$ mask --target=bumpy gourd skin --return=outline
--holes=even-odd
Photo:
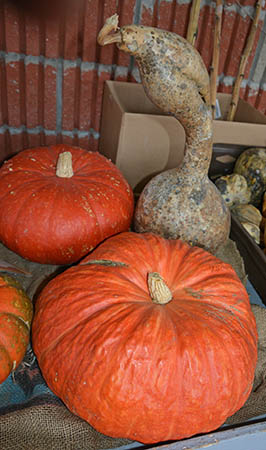
[[[138,62],[143,86],[150,100],[164,111],[176,117],[184,127],[186,136],[185,156],[180,167],[159,174],[146,185],[138,201],[135,213],[135,230],[139,232],[153,232],[168,238],[180,238],[195,245],[201,246],[213,252],[228,239],[230,228],[230,214],[217,188],[208,178],[208,172],[212,151],[212,122],[209,93],[209,79],[207,71],[199,54],[185,39],[173,33],[158,29],[133,25],[123,27],[115,34],[120,37],[117,41],[118,48],[134,56]],[[110,42],[115,42],[114,36]],[[104,43],[108,43],[108,38]]]

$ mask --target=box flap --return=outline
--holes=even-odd
[[[142,84],[125,82],[110,81],[106,81],[109,90],[113,96],[115,100],[119,105],[122,111],[131,113],[140,114],[166,115],[150,101],[145,92]]]
[[[116,159],[116,163],[132,187],[137,191],[141,191],[146,182],[156,174],[166,169],[178,166],[183,159],[185,140],[185,136],[184,129],[176,119],[163,116],[144,114],[125,113],[123,117]]]
[[[266,126],[262,124],[243,123],[239,122],[218,121],[214,121],[213,126],[213,142],[219,144],[233,144],[238,145],[249,146],[266,147]]]

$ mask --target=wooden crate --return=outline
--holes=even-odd
[[[266,256],[263,251],[255,242],[237,219],[232,214],[232,221],[230,238],[235,241],[243,259],[248,278],[261,298],[262,302],[266,305]],[[224,175],[232,173],[236,159],[247,147],[242,146],[214,146],[210,170],[209,174],[211,178],[215,178],[221,175]]]

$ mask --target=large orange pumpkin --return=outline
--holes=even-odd
[[[125,437],[147,443],[183,438],[215,429],[243,405],[252,388],[257,352],[256,348],[257,336],[255,320],[251,310],[247,293],[232,267],[202,249],[190,246],[182,241],[167,240],[151,234],[121,233],[103,243],[78,266],[70,268],[50,282],[44,289],[37,301],[33,329],[33,344],[43,375],[51,389],[61,398],[72,412],[83,418],[102,433],[115,437]]]
[[[13,371],[14,371],[21,362],[25,354],[29,342],[30,328],[32,317],[32,303],[18,283],[8,276],[0,276],[0,383],[2,383],[9,375]]]
[[[4,163],[0,171],[0,239],[6,246],[26,259],[40,263],[65,264],[74,262],[84,256],[100,242],[110,236],[128,229],[132,218],[134,204],[132,190],[120,172],[112,163],[99,153],[91,152],[75,147],[63,145],[24,150]]]

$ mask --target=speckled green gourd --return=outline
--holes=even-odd
[[[251,196],[251,192],[247,184],[245,177],[236,173],[232,173],[234,174],[225,175],[218,178],[215,182],[216,187],[218,188],[224,200],[229,208],[230,208],[236,205],[249,203]]]
[[[260,206],[261,204],[264,191],[266,191],[266,149],[262,148],[250,148],[241,153],[237,160],[234,168],[234,172],[241,175],[245,177],[249,188],[251,192],[251,198],[250,202],[255,206]]]

